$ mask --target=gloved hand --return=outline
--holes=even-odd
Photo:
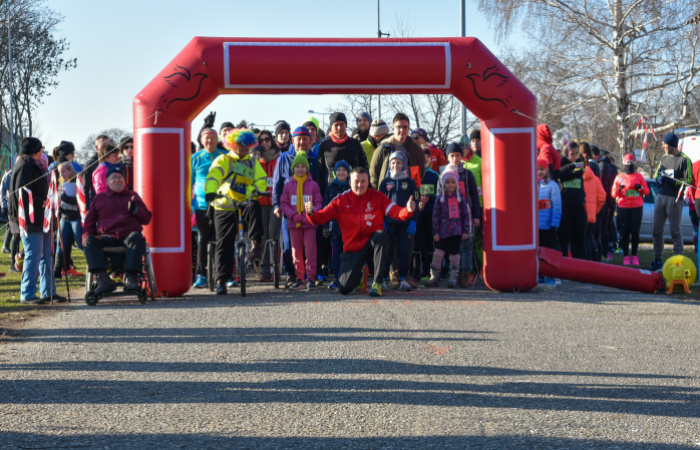
[[[327,228],[323,228],[322,230],[322,234],[323,238],[327,239],[330,238],[330,230]]]
[[[135,196],[132,196],[130,201],[128,203],[128,210],[131,214],[135,214],[137,212],[138,208],[138,207]]]
[[[411,220],[408,226],[407,233],[409,236],[413,236],[416,232],[416,226],[417,228],[416,221]]]
[[[293,215],[292,220],[295,223],[302,223],[303,219],[303,217],[302,215],[297,213]]]
[[[619,191],[622,192],[626,186],[622,184],[620,184],[618,188]]]
[[[206,193],[205,196],[205,200],[208,204],[209,203],[213,202],[216,198],[217,194],[215,193]]]
[[[639,183],[638,183],[634,185],[634,189],[638,190],[638,191],[642,189],[642,185]]]
[[[216,112],[212,111],[206,117],[205,115],[204,123],[205,127],[212,128],[213,128],[215,121]]]

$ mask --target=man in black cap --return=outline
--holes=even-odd
[[[347,162],[351,168],[360,167],[368,168],[368,164],[365,153],[360,142],[356,139],[350,137],[347,133],[347,119],[344,113],[340,112],[335,112],[330,115],[331,130],[328,139],[322,141],[319,147],[317,166],[317,175],[315,180],[319,185],[321,192],[325,192],[327,185],[333,181],[334,177],[334,170],[336,162],[343,160]]]
[[[352,137],[362,142],[366,140],[369,136],[370,125],[372,122],[371,116],[368,112],[364,111],[357,114],[356,119],[356,127],[352,133]]]
[[[692,184],[692,163],[689,157],[682,153],[678,148],[679,139],[672,131],[664,136],[662,146],[665,154],[660,160],[655,176],[660,187],[657,192],[655,201],[652,234],[653,232],[654,261],[651,266],[651,270],[660,270],[663,266],[662,257],[664,246],[664,228],[667,218],[669,222],[669,226],[673,242],[673,255],[683,255],[683,239],[681,227],[684,199],[679,197],[679,191],[687,184]]]
[[[33,137],[28,137],[21,140],[21,150],[12,173],[10,188],[9,210],[10,222],[16,224],[17,230],[21,236],[25,254],[22,276],[20,302],[26,304],[43,304],[51,297],[58,301],[66,300],[56,294],[56,287],[51,275],[52,257],[51,232],[43,232],[44,210],[49,188],[49,183],[44,171],[37,163],[42,160],[44,148],[40,140]],[[40,298],[37,294],[37,280],[40,276]],[[20,195],[22,199],[23,207],[21,212],[19,203]]]
[[[276,144],[282,153],[283,153],[290,149],[291,143],[290,135],[291,131],[291,127],[289,123],[283,120],[281,120],[276,123],[275,132],[275,136]]]
[[[125,274],[124,291],[139,290],[139,275],[142,271],[142,261],[145,254],[145,239],[142,234],[143,226],[151,222],[151,213],[139,195],[126,187],[124,164],[113,164],[107,171],[108,190],[96,196],[84,222],[83,235],[83,245],[88,267],[98,278],[95,293],[99,295],[115,290],[115,284],[106,273],[107,263],[103,251],[104,247],[126,246],[124,270]]]

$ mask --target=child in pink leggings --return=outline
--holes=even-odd
[[[295,157],[292,163],[293,176],[285,183],[280,202],[280,209],[287,219],[292,249],[292,256],[297,278],[291,289],[302,289],[306,288],[310,291],[316,289],[315,281],[317,269],[316,231],[316,225],[309,223],[305,210],[304,203],[311,202],[314,207],[314,211],[319,211],[322,207],[323,200],[318,184],[313,181],[309,173],[309,163],[305,154],[299,153]],[[308,280],[308,284],[304,283],[304,274]]]

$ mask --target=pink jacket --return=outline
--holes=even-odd
[[[287,217],[288,228],[292,229],[296,228],[296,223],[301,222],[303,228],[315,228],[317,225],[310,223],[305,212],[300,215],[298,214],[295,201],[300,201],[296,199],[297,187],[297,180],[292,176],[284,186],[280,202],[280,208],[283,214]],[[303,195],[312,197],[315,212],[321,210],[323,205],[323,199],[318,184],[312,180],[309,175],[303,186]]]
[[[96,195],[97,194],[107,191],[108,185],[107,187],[106,176],[108,168],[106,163],[101,163],[95,170],[93,173],[93,187]]]

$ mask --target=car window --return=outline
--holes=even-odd
[[[650,190],[651,194],[644,197],[644,203],[655,203],[655,199],[659,188],[660,187],[656,181],[647,179],[647,183]]]

